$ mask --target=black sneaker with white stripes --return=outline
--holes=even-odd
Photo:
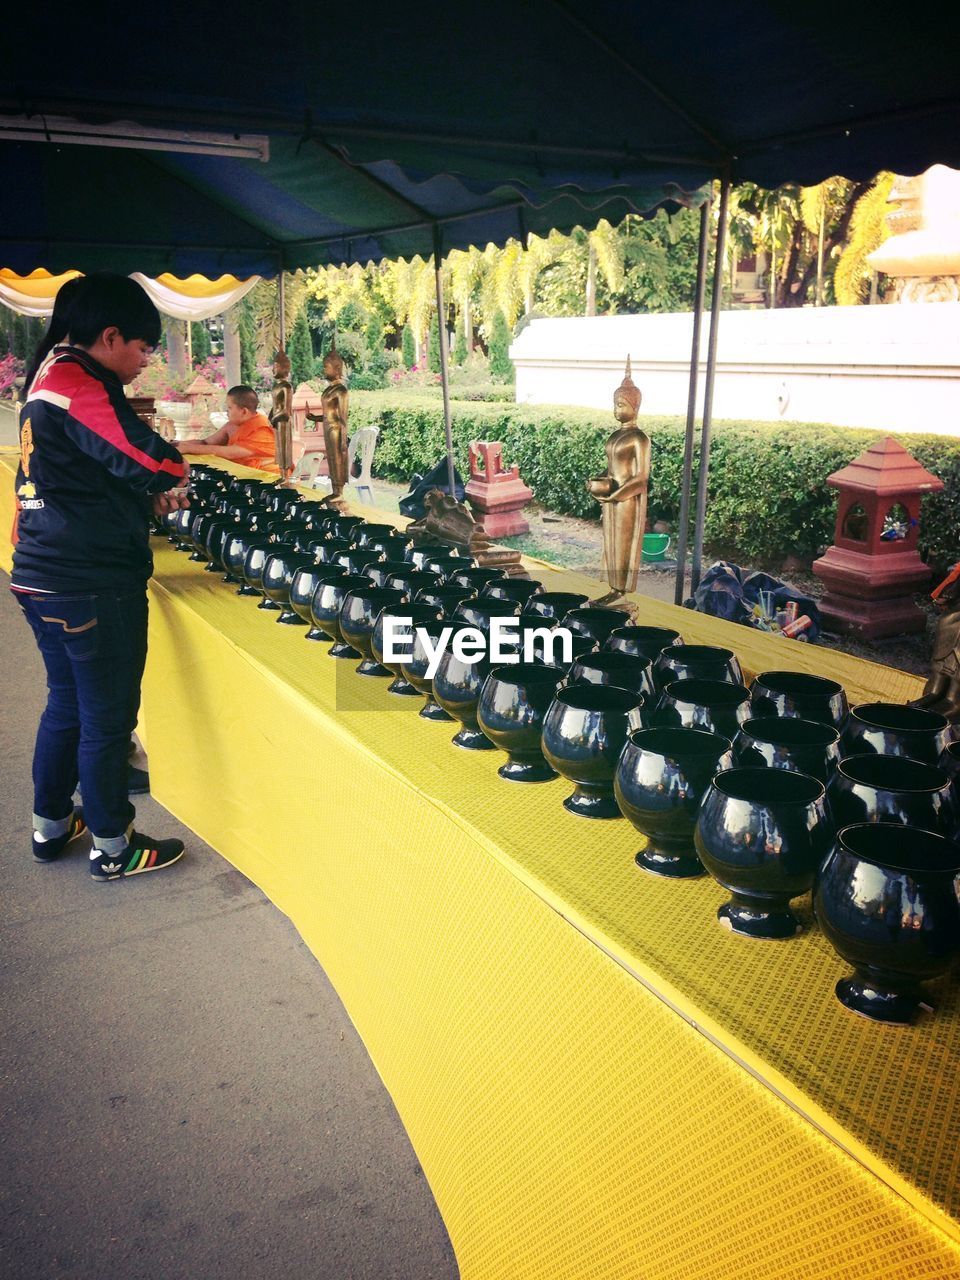
[[[76,808],[71,818],[70,826],[66,832],[59,836],[47,839],[41,838],[36,831],[32,834],[32,849],[34,860],[39,863],[48,863],[57,859],[71,842],[83,835],[87,829],[81,808]]]
[[[90,874],[96,881],[107,881],[167,867],[180,859],[184,852],[184,844],[178,839],[158,840],[134,831],[129,835],[127,847],[119,854],[106,853],[95,848],[91,851]]]

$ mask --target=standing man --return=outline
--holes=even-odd
[[[147,582],[152,572],[148,519],[185,504],[187,467],[178,451],[145,425],[132,410],[122,389],[144,369],[160,337],[160,316],[142,288],[128,277],[101,273],[72,282],[67,315],[52,323],[41,346],[41,361],[27,389],[20,419],[21,458],[16,480],[18,512],[11,587],[35,637],[46,667],[48,700],[39,725],[34,756],[33,857],[40,862],[53,862],[89,825],[92,837],[89,872],[99,882],[171,865],[184,853],[180,840],[156,840],[133,830],[134,811],[127,794],[127,759],[130,736],[136,724],[147,645]],[[85,810],[74,809],[73,795],[80,781]],[[67,343],[57,346],[66,323]]]

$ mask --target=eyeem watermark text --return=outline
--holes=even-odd
[[[489,636],[476,627],[444,626],[435,638],[423,626],[413,627],[412,619],[392,615],[384,618],[383,641],[384,662],[400,664],[413,659],[414,632],[428,659],[426,678],[431,680],[436,674],[441,659],[448,646],[459,661],[472,665],[489,655],[491,663],[505,664],[543,660],[549,664],[568,665],[572,662],[572,634],[568,628],[543,626],[524,631],[521,642],[518,617],[512,616],[491,618]]]

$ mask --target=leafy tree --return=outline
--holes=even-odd
[[[849,223],[849,238],[837,261],[834,279],[837,302],[841,305],[852,305],[867,301],[872,271],[866,260],[868,254],[878,247],[890,233],[886,222],[887,202],[893,181],[893,174],[881,173],[870,188],[861,195],[853,208]]]
[[[465,332],[462,327],[457,327],[456,337],[454,347],[452,353],[452,360],[455,365],[460,366],[464,365],[467,359],[469,354]]]
[[[428,367],[430,372],[441,373],[441,357],[439,327],[437,316],[435,314],[430,322],[428,348]]]
[[[413,367],[416,363],[416,343],[412,329],[407,324],[403,326],[402,337],[402,360],[404,368],[409,369]]]
[[[504,313],[501,311],[496,314],[492,326],[489,347],[491,377],[497,382],[508,382],[514,379],[514,368],[508,354],[510,339],[510,333]]]
[[[12,333],[12,349],[14,356],[20,359],[27,359],[31,352],[26,317],[18,313],[14,318]]]
[[[212,349],[209,332],[204,322],[191,322],[191,337],[192,359],[194,367],[205,364],[210,358]]]
[[[291,362],[291,378],[294,388],[312,377],[314,368],[314,352],[305,309],[301,308],[297,316],[287,343],[287,353]]]
[[[238,328],[240,344],[240,376],[242,385],[254,386],[257,381],[255,324],[251,307],[245,298],[239,303]]]

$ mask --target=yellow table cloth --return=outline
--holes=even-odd
[[[417,702],[388,697],[383,680],[364,678],[226,586],[163,542],[157,542],[145,700],[153,790],[158,799],[262,888],[295,924],[330,976],[400,1112],[444,1217],[464,1279],[678,1280],[865,1277],[929,1280],[960,1276],[960,1094],[960,1003],[956,979],[937,984],[938,1013],[907,1029],[884,1029],[851,1016],[834,1000],[833,985],[846,969],[813,926],[795,941],[773,946],[737,938],[718,927],[714,911],[725,895],[712,881],[663,882],[635,868],[639,836],[626,821],[587,823],[561,808],[568,784],[509,785],[496,776],[500,753],[466,753],[450,746],[451,726],[421,720]],[[777,667],[819,671],[843,681],[851,698],[905,698],[920,688],[915,677],[638,598],[642,622],[673,623],[691,640],[724,643],[737,650],[748,672]],[[551,589],[597,585],[538,564]]]

